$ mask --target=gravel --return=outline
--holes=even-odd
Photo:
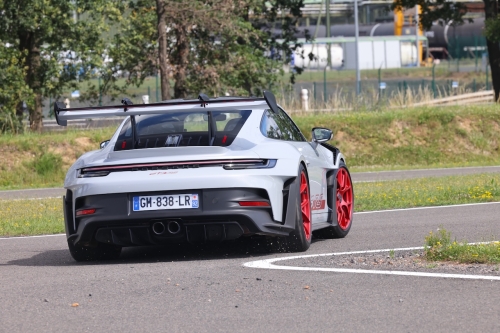
[[[413,251],[382,252],[378,253],[358,254],[338,255],[322,257],[315,257],[282,261],[274,263],[277,265],[307,267],[341,268],[360,269],[386,270],[399,271],[424,272],[459,274],[484,275],[500,276],[500,264],[463,264],[456,262],[450,262],[427,261],[424,256],[423,251],[414,250]]]

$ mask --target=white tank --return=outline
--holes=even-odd
[[[401,66],[407,66],[416,65],[417,59],[417,49],[415,43],[407,42],[401,42]]]
[[[295,52],[294,59],[294,66],[312,69],[324,69],[327,65],[327,44],[304,44],[301,48],[297,48]],[[337,44],[330,44],[331,64],[331,68],[338,68],[342,67],[343,63],[343,51],[341,46]],[[314,60],[310,60],[308,55],[312,52],[315,56]],[[304,58],[300,57],[302,52]]]

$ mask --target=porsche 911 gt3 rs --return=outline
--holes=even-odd
[[[202,93],[197,100],[172,100],[148,105],[134,105],[126,98],[117,106],[66,109],[62,103],[56,103],[54,109],[58,124],[64,126],[72,119],[121,116],[125,118],[111,139],[102,143],[100,149],[83,154],[69,169],[65,179],[66,194],[63,199],[65,226],[70,253],[76,261],[117,258],[123,247],[185,242],[201,242],[230,240],[253,235],[262,235],[279,239],[292,251],[304,251],[308,249],[313,235],[329,238],[341,238],[348,234],[352,224],[354,199],[351,178],[343,155],[337,148],[326,143],[333,138],[332,130],[324,128],[312,128],[312,142],[307,140],[284,110],[278,105],[272,93],[264,91],[264,98],[229,97],[209,98]]]

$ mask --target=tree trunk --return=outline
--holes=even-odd
[[[164,0],[156,0],[157,20],[158,24],[157,25],[159,44],[159,62],[160,72],[161,92],[161,96],[162,100],[166,100],[170,99],[170,94],[169,73],[168,68],[167,45],[166,31],[165,14],[165,7]]]
[[[42,111],[42,85],[41,78],[39,73],[41,64],[40,46],[35,33],[25,31],[19,32],[18,37],[20,42],[19,47],[19,51],[28,53],[23,64],[26,69],[25,83],[31,88],[35,95],[35,104],[33,109],[29,108],[30,118],[30,128],[34,131],[41,131],[43,126],[42,120],[43,116]]]
[[[30,56],[30,66],[28,69],[28,75],[32,84],[31,86],[35,94],[34,102],[35,102],[34,108],[30,113],[30,126],[33,131],[41,132],[43,125],[42,120],[43,116],[42,101],[42,89],[39,74],[38,72],[40,68],[40,49],[36,46],[32,48]]]
[[[500,93],[500,43],[491,41],[487,39],[487,43],[488,53],[491,71],[491,75],[495,101],[499,103]],[[498,0],[483,0],[484,4],[485,15],[485,19],[496,19],[499,13]]]
[[[187,30],[185,25],[179,25],[176,30],[176,42],[175,46],[176,50],[176,70],[174,75],[175,83],[174,90],[174,94],[175,98],[187,98],[187,86],[186,77],[188,61],[189,49],[189,44],[187,36]]]

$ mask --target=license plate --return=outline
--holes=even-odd
[[[172,209],[188,209],[199,208],[199,196],[196,194],[176,194],[174,195],[144,196],[137,196],[133,197],[133,211],[165,210]]]

